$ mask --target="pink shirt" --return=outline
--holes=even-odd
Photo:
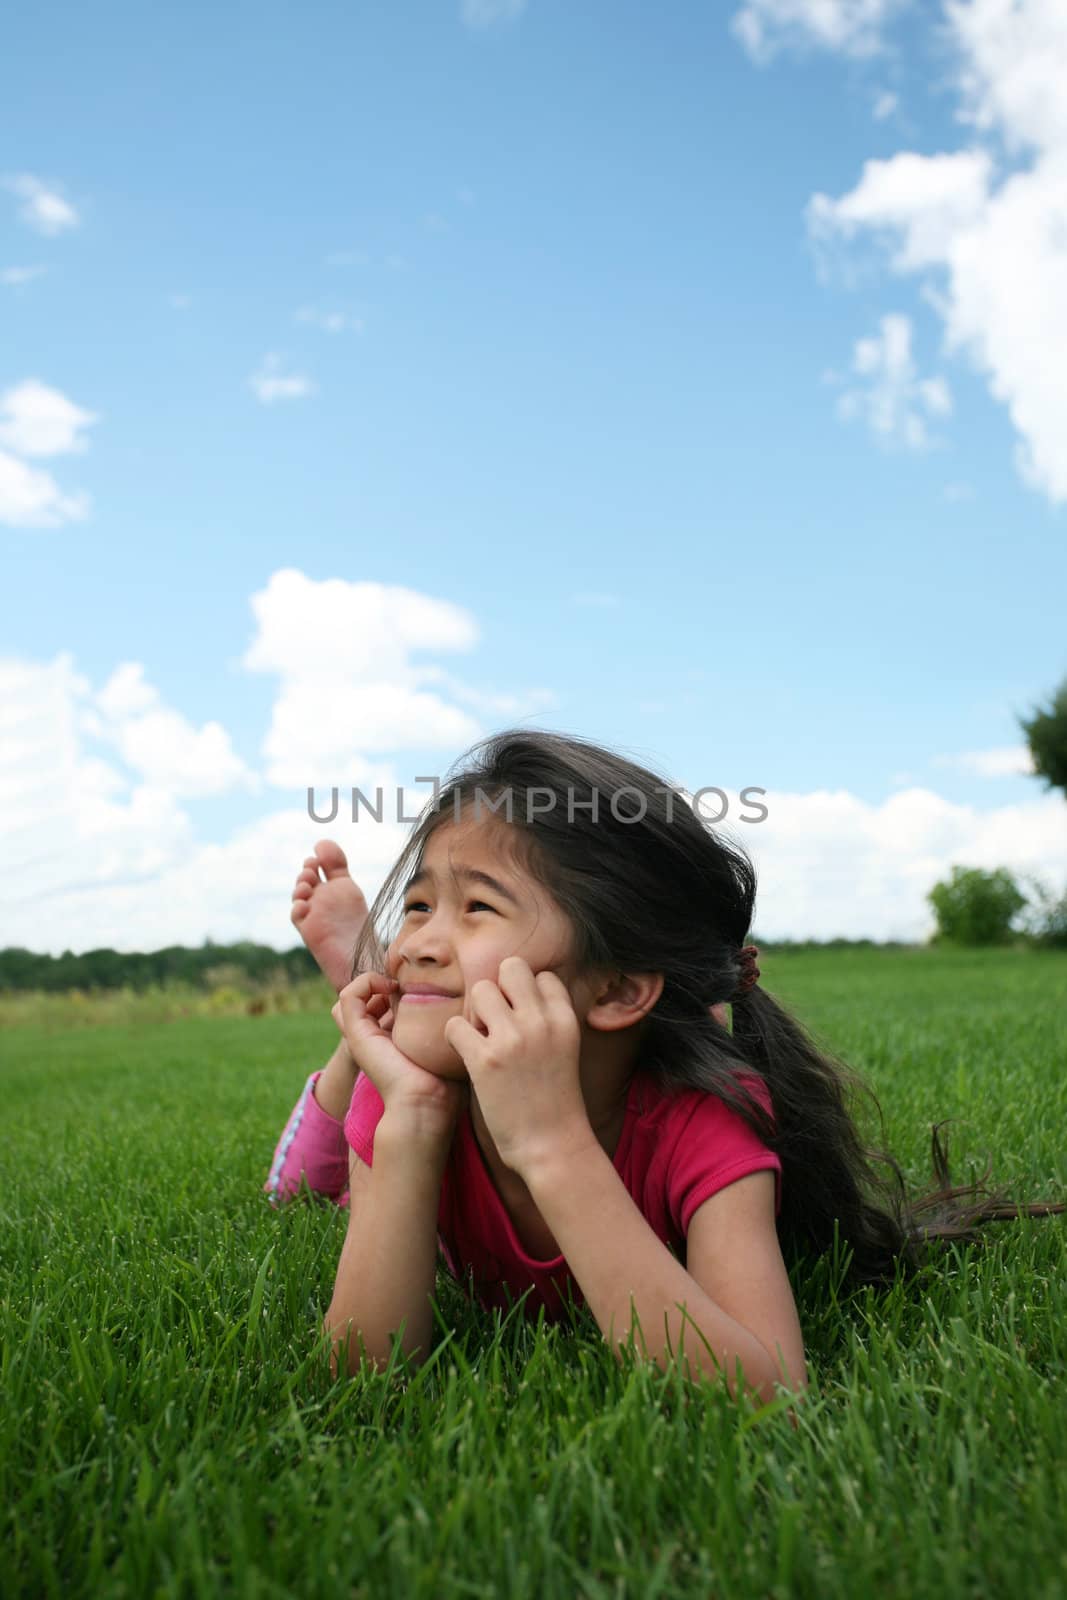
[[[775,1171],[776,1217],[781,1209],[781,1161],[721,1099],[696,1089],[667,1097],[648,1073],[638,1071],[630,1082],[624,1123],[612,1165],[656,1235],[685,1264],[685,1240],[692,1215],[707,1197],[757,1169]],[[562,1255],[540,1262],[526,1253],[494,1186],[466,1109],[459,1119],[442,1183],[438,1220],[438,1243],[451,1274],[462,1282],[471,1271],[475,1294],[484,1308],[506,1308],[529,1288],[523,1315],[533,1320],[543,1304],[546,1322],[562,1319],[568,1293],[578,1307],[586,1302]],[[311,1092],[319,1073],[310,1077],[280,1140],[265,1188],[274,1203],[296,1192],[303,1171],[310,1186],[347,1204],[347,1144],[372,1167],[374,1131],[385,1107],[366,1074],[359,1073],[344,1124],[324,1113]],[[756,1097],[773,1116],[769,1090],[756,1076],[745,1076]]]

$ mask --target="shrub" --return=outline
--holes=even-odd
[[[952,867],[950,880],[936,884],[927,896],[937,918],[938,928],[934,941],[944,940],[963,945],[988,945],[1008,943],[1012,936],[1011,921],[1026,904],[1026,900],[1011,874],[1004,867],[989,871],[956,865]]]

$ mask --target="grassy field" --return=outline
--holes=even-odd
[[[4,1129],[0,1287],[3,1407],[0,1443],[0,1593],[6,1596],[412,1597],[746,1596],[1063,1598],[1067,1586],[1067,1217],[992,1224],[990,1246],[952,1251],[921,1286],[844,1298],[831,1260],[794,1282],[813,1380],[797,1421],[633,1362],[618,1366],[591,1320],[571,1331],[482,1318],[443,1272],[437,1284],[442,1324],[432,1359],[422,1370],[332,1380],[314,1345],[346,1223],[328,1203],[272,1211],[260,1190],[275,1141],[308,1071],[324,1062],[337,1036],[327,1013],[58,1027],[39,1022],[0,1033]],[[969,1183],[993,1160],[993,1182],[1023,1201],[1067,1199],[1067,954],[939,951],[784,953],[763,958],[763,983],[872,1083],[885,1113],[885,1139],[914,1187],[932,1182],[929,1125],[948,1117],[953,1180]]]

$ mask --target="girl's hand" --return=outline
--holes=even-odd
[[[439,1117],[443,1130],[453,1131],[458,1115],[469,1096],[469,1083],[440,1078],[418,1066],[400,1051],[390,1038],[394,1017],[391,1001],[398,991],[397,981],[377,972],[365,972],[342,988],[332,1013],[356,1066],[366,1074],[383,1100],[386,1111],[417,1110],[422,1123]]]
[[[579,1064],[581,1028],[565,983],[550,970],[535,974],[523,957],[511,956],[500,962],[497,983],[484,979],[475,983],[468,992],[472,1021],[454,1015],[444,1025],[445,1038],[466,1064],[472,1089],[503,1163],[524,1178],[542,1155],[556,1155],[564,1148],[576,1150],[589,1140],[595,1141],[580,1086]]]

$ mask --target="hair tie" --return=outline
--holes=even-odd
[[[733,997],[734,1002],[745,997],[754,985],[758,982],[760,975],[760,969],[756,962],[759,952],[758,948],[754,945],[749,945],[741,948],[739,955],[741,970],[741,976]]]

